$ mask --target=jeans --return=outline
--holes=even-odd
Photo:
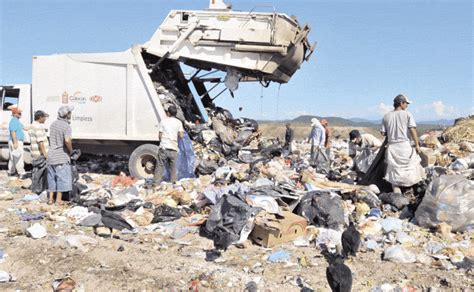
[[[71,165],[68,163],[64,164],[54,165],[48,165],[47,177],[48,179],[48,192],[68,192],[72,190],[72,178]]]

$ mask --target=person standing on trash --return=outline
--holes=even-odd
[[[58,119],[52,123],[50,129],[50,148],[48,154],[48,171],[47,175],[48,179],[48,189],[49,193],[48,200],[48,204],[53,204],[54,200],[54,195],[56,192],[56,202],[58,205],[62,204],[62,197],[63,193],[72,191],[72,175],[70,161],[71,163],[70,156],[73,152],[72,141],[72,129],[70,125],[71,118],[74,107],[72,106],[61,106],[58,111]]]
[[[42,111],[43,110],[39,110],[34,113],[34,121],[29,129],[30,145],[31,150],[32,166],[32,183],[31,190],[36,193],[40,193],[47,189],[47,161],[49,147],[49,143],[44,124],[49,115]]]
[[[31,126],[29,130],[30,141],[31,147],[31,156],[33,161],[41,157],[47,158],[48,154],[49,147],[49,143],[44,126],[45,122],[49,116],[48,114],[41,110],[39,110],[34,113],[34,121]]]
[[[20,121],[22,113],[21,109],[17,107],[11,109],[12,117],[9,123],[9,143],[8,141],[9,149],[8,175],[12,176],[18,174],[19,178],[22,179],[25,177],[26,173],[24,169],[24,149],[23,145],[24,139],[24,127]]]
[[[325,137],[324,148],[325,146],[328,150],[330,148],[331,144],[332,133],[332,129],[329,127],[329,123],[327,119],[321,119],[320,124],[324,127],[325,133]]]
[[[392,184],[393,191],[397,193],[401,193],[400,187],[411,187],[424,179],[426,175],[420,163],[421,159],[419,155],[420,149],[416,128],[416,123],[412,114],[407,111],[408,104],[413,103],[408,100],[406,96],[400,94],[395,97],[393,102],[394,110],[384,115],[381,129],[381,133],[386,137],[388,144],[385,157],[385,161],[387,165],[387,169],[384,179]],[[414,140],[414,148],[412,147],[411,140]]]
[[[159,184],[161,182],[166,165],[170,166],[168,169],[170,176],[170,181],[174,183],[177,179],[177,171],[178,143],[178,139],[183,139],[184,135],[184,130],[182,122],[176,118],[177,110],[175,106],[170,106],[167,111],[167,117],[160,122],[159,135],[160,144],[158,153],[154,176],[154,180],[155,184]]]
[[[291,124],[289,123],[286,124],[285,141],[285,148],[287,148],[290,154],[294,151],[293,147],[294,137],[294,131],[291,127]]]
[[[361,134],[358,130],[352,130],[349,134],[349,144],[348,153],[351,158],[353,158],[361,152],[365,148],[372,148],[370,149],[376,151],[382,146],[382,142],[379,139],[372,135],[368,133]]]
[[[311,160],[314,160],[316,153],[319,148],[324,147],[324,143],[326,138],[325,135],[325,130],[318,119],[316,118],[312,118],[311,121],[311,131],[308,138],[308,143],[311,143]]]

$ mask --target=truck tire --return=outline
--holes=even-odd
[[[149,144],[143,144],[138,147],[134,150],[130,156],[129,161],[129,170],[131,176],[139,179],[152,178],[153,176],[156,163],[156,160],[159,147],[157,145]]]

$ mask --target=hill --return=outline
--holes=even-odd
[[[295,123],[303,123],[310,124],[312,118],[325,119],[327,119],[330,125],[335,126],[339,126],[344,127],[348,126],[367,127],[373,127],[377,124],[367,120],[355,121],[353,120],[355,119],[347,119],[339,117],[324,117],[308,115],[302,115],[290,121],[290,122]]]

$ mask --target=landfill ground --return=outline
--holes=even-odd
[[[19,189],[11,200],[0,200],[1,249],[8,255],[4,262],[0,264],[0,270],[5,270],[15,275],[16,282],[2,284],[2,290],[50,290],[53,279],[61,278],[68,274],[76,281],[76,290],[81,287],[87,291],[128,289],[181,289],[196,288],[200,289],[242,290],[248,282],[255,281],[260,289],[268,291],[299,291],[303,286],[319,291],[329,291],[325,275],[326,263],[316,246],[296,247],[291,243],[268,249],[247,242],[243,248],[233,246],[214,262],[205,261],[207,251],[212,250],[212,241],[195,234],[189,234],[177,240],[154,234],[119,234],[120,239],[99,237],[93,234],[92,228],[77,227],[73,224],[46,219],[42,221],[48,232],[48,237],[35,240],[22,234],[24,228],[30,224],[18,220],[14,210],[25,209],[31,212],[47,212],[51,214],[61,214],[62,209],[37,202],[26,203],[18,201],[29,191]],[[415,287],[419,290],[431,287],[456,291],[474,289],[473,275],[461,270],[446,271],[445,269],[422,263],[401,264],[381,260],[381,251],[372,252],[360,252],[356,258],[347,262],[352,271],[354,280],[353,291],[365,291],[385,283],[389,283],[399,287]],[[82,234],[95,239],[98,243],[85,246],[84,250],[55,244],[59,235]],[[265,260],[270,253],[280,249],[289,251],[291,258],[288,263],[270,263]],[[430,238],[436,238],[436,234],[421,232],[420,239],[426,241]],[[0,177],[3,183],[7,179],[5,171],[1,171]],[[423,249],[415,247],[413,251],[423,253]],[[186,224],[185,219],[180,219],[182,224]]]
[[[23,290],[44,291],[51,289],[53,280],[70,276],[75,282],[75,291],[158,290],[199,290],[242,291],[250,281],[254,281],[259,291],[299,291],[306,287],[317,291],[330,291],[325,274],[327,263],[314,243],[307,247],[296,246],[291,242],[271,248],[264,248],[247,241],[240,247],[232,246],[218,258],[212,258],[213,241],[199,236],[197,227],[189,227],[189,218],[182,218],[174,222],[180,226],[188,226],[189,233],[176,240],[159,232],[118,233],[116,238],[110,239],[107,230],[99,230],[100,236],[95,235],[92,228],[76,226],[71,218],[66,218],[65,213],[71,206],[50,206],[38,200],[26,202],[20,200],[32,191],[21,188],[23,182],[7,177],[6,170],[1,170],[0,175],[1,188],[11,190],[0,197],[0,249],[4,254],[0,269],[14,275],[14,281],[0,284],[2,291],[19,289]],[[353,274],[353,291],[367,291],[385,284],[391,284],[392,288],[416,288],[408,291],[425,291],[429,288],[439,288],[431,291],[469,291],[474,289],[473,273],[453,266],[429,256],[422,257],[414,263],[396,263],[382,260],[382,248],[367,252],[363,246],[356,257],[346,262]],[[426,254],[425,246],[430,240],[446,244],[464,242],[470,243],[463,250],[464,255],[474,256],[472,233],[451,234],[446,236],[416,227],[408,233],[417,240],[417,244],[404,244],[418,256]],[[25,229],[35,222],[39,222],[46,228],[47,234],[44,238],[34,239],[25,235]],[[272,263],[267,260],[268,256],[279,249],[290,253],[289,259],[281,263]],[[19,212],[31,214],[47,214],[41,221],[23,221],[19,219]],[[68,235],[83,235],[82,245],[74,246],[60,240]],[[101,183],[110,182],[114,175],[88,174]]]

